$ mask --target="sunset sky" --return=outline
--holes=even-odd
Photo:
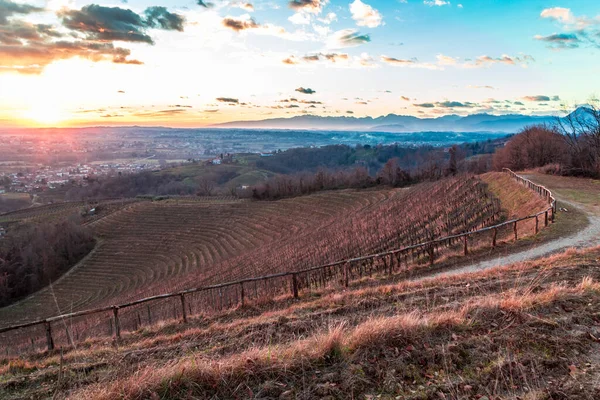
[[[204,1],[118,0],[97,3],[77,0],[0,0],[0,127],[35,126],[151,125],[197,127],[233,120],[249,120],[309,114],[328,116],[377,116],[393,113],[428,117],[448,114],[497,113],[553,114],[600,96],[600,2],[596,0],[297,0]]]

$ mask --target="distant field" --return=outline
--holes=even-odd
[[[240,201],[224,198],[210,199],[186,198],[155,202],[136,202],[126,204],[88,225],[98,238],[98,245],[92,253],[50,288],[43,290],[21,302],[0,310],[0,325],[39,318],[103,304],[113,304],[146,296],[194,286],[303,268],[416,243],[490,224],[500,219],[500,205],[478,178],[464,177],[417,185],[407,189],[391,189],[323,192],[313,195],[271,202]]]

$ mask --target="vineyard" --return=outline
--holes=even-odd
[[[27,208],[7,213],[0,214],[0,225],[9,226],[13,224],[28,222],[40,223],[75,216],[82,218],[82,222],[90,222],[105,216],[129,204],[139,201],[139,199],[111,199],[107,200],[86,202],[81,201],[75,202],[65,202]],[[98,212],[93,215],[85,215],[91,208],[97,208]]]
[[[290,288],[289,271],[305,271],[328,263],[332,266],[293,276],[294,295],[301,290],[374,272],[427,267],[445,254],[464,249],[461,235],[501,222],[503,216],[500,203],[477,177],[460,177],[422,184],[406,189],[325,192],[309,196],[271,202],[258,202],[221,199],[215,201],[180,198],[156,202],[135,202],[89,224],[100,242],[94,251],[54,285],[12,306],[0,310],[0,327],[101,306],[108,312],[89,317],[79,314],[66,321],[62,319],[28,328],[29,336],[12,330],[1,335],[12,344],[5,352],[44,348],[48,343],[46,333],[52,329],[54,342],[66,344],[99,335],[119,335],[121,330],[133,330],[166,318],[185,318],[191,314],[229,307],[247,299],[274,296]],[[134,301],[141,298],[205,285],[214,285],[212,289],[174,298],[164,298],[148,304],[138,302],[120,313],[111,305]],[[438,243],[375,259],[357,259],[365,254],[375,254],[437,240],[443,237],[451,237]],[[246,284],[223,286],[218,283],[268,275],[275,274],[271,279],[252,279]],[[512,226],[494,233],[494,241],[513,236]],[[340,261],[357,258],[351,266]]]

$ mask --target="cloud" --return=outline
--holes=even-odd
[[[309,25],[311,22],[311,15],[307,13],[301,12],[299,12],[294,14],[290,17],[288,19],[290,22],[296,25]]]
[[[445,101],[443,102],[436,102],[435,105],[436,107],[447,108],[471,108],[479,106],[475,103],[467,102],[449,101]]]
[[[495,87],[488,85],[468,85],[467,88],[474,89],[486,89],[495,90]]]
[[[295,91],[303,94],[307,94],[311,95],[317,92],[310,88],[298,87],[300,88],[295,89]]]
[[[396,65],[400,65],[402,66],[407,65],[411,65],[416,63],[416,60],[412,59],[399,59],[382,55],[381,57],[381,61],[382,61],[389,64]]]
[[[234,7],[236,7],[244,10],[248,12],[252,12],[255,10],[253,4],[252,4],[248,2],[238,2],[231,5]]]
[[[299,102],[303,104],[318,105],[324,104],[322,102],[318,101],[314,101],[300,100]]]
[[[413,104],[413,106],[424,108],[430,108],[428,109],[435,108],[475,108],[480,106],[475,103],[468,102],[450,101],[444,101],[442,102],[436,102],[434,103],[430,102],[417,104]]]
[[[107,7],[91,4],[84,7],[80,10],[72,10],[62,9],[58,14],[64,26],[71,30],[85,34],[87,40],[140,42],[153,44],[153,40],[145,31],[149,28],[157,28],[165,30],[173,30],[182,31],[184,18],[180,15],[168,12],[165,7],[151,7],[145,10],[145,18],[128,9],[117,7]]]
[[[522,99],[526,101],[533,102],[541,102],[556,101],[560,101],[560,97],[558,96],[552,96],[552,97],[544,95],[536,95],[534,96],[524,96]]]
[[[237,104],[239,103],[239,99],[235,98],[224,97],[220,97],[215,99],[219,102],[221,102],[233,104]]]
[[[147,8],[144,12],[146,16],[146,24],[150,27],[157,28],[165,30],[170,30],[183,31],[183,26],[185,19],[180,15],[174,13],[170,13],[165,7],[156,6]]]
[[[328,53],[326,54],[321,54],[329,61],[335,63],[339,61],[346,61],[349,59],[349,55],[344,53]]]
[[[141,61],[128,59],[131,50],[123,48],[116,47],[111,43],[94,42],[84,41],[58,41],[54,42],[44,42],[25,45],[12,46],[0,45],[0,66],[4,69],[11,70],[23,73],[40,73],[44,67],[56,60],[66,59],[76,57],[88,59],[95,62],[99,61],[108,60],[118,64],[131,64],[136,65],[143,64]]]
[[[441,69],[439,66],[431,63],[421,63],[416,59],[400,59],[383,55],[380,58],[382,62],[395,66],[401,67],[418,68],[436,70]]]
[[[295,65],[303,63],[315,63],[324,60],[333,63],[341,62],[345,62],[350,60],[350,56],[345,53],[319,53],[315,54],[311,54],[303,56],[300,59],[295,56],[291,56],[282,60],[283,63],[289,65]]]
[[[260,26],[254,19],[247,16],[243,16],[238,18],[234,17],[226,17],[222,20],[222,24],[226,27],[231,29],[237,32],[239,32],[243,30],[259,28]]]
[[[316,55],[307,55],[302,57],[303,60],[309,62],[313,62],[321,60],[318,54]]]
[[[333,22],[337,21],[337,15],[335,14],[336,13],[330,12],[323,18],[319,18],[318,20],[323,23],[327,25],[331,24]]]
[[[540,16],[543,18],[549,18],[561,22],[565,24],[570,24],[575,22],[576,20],[573,14],[570,9],[566,8],[558,7],[552,7],[554,8],[545,9],[541,12]]]
[[[441,54],[438,54],[436,57],[438,61],[438,65],[456,65],[458,61],[457,58],[455,58]]]
[[[380,13],[370,5],[364,3],[360,0],[356,0],[350,4],[350,10],[352,17],[356,22],[357,26],[364,26],[372,28],[379,27],[382,23],[382,17]]]
[[[434,6],[439,6],[450,5],[450,1],[440,0],[424,0],[424,4],[431,7]]]
[[[38,42],[49,39],[61,37],[63,35],[56,31],[53,26],[44,24],[34,24],[27,22],[17,20],[15,21],[11,21],[5,25],[0,25],[0,44],[11,45],[21,45],[28,43]]]
[[[146,24],[141,16],[128,9],[124,9],[117,7],[106,7],[92,4],[83,7],[81,10],[62,10],[58,14],[62,20],[64,26],[72,30],[86,34],[88,39],[107,41],[115,41],[142,42],[153,44],[153,40],[145,32]]]
[[[290,65],[296,65],[300,63],[300,62],[296,57],[292,56],[287,58],[281,61],[285,64]]]
[[[527,66],[530,62],[534,62],[535,60],[532,56],[528,55],[524,55],[514,56],[503,55],[499,57],[494,58],[487,55],[483,55],[476,58],[475,61],[463,64],[464,67],[469,68],[473,68],[484,67],[496,64],[512,65],[516,65]]]
[[[314,14],[319,14],[323,7],[329,2],[326,0],[292,0],[287,4],[290,8],[296,11],[306,12]]]
[[[328,42],[328,47],[333,49],[340,48],[355,47],[367,43],[371,41],[370,35],[366,34],[361,34],[357,31],[352,29],[346,29],[335,32],[329,39]]]
[[[43,8],[21,3],[15,3],[9,0],[0,0],[0,25],[8,24],[8,18],[12,16],[17,14],[24,15],[32,13],[37,12],[43,11]]]
[[[140,15],[130,10],[117,7],[106,7],[93,4],[85,6],[79,10],[62,8],[56,14],[62,24],[61,28],[46,24],[34,24],[20,20],[8,19],[9,16],[39,11],[39,8],[21,4],[17,5],[7,0],[0,0],[0,20],[5,20],[0,29],[0,71],[15,71],[23,73],[40,73],[43,68],[54,61],[77,57],[87,59],[94,62],[103,61],[112,61],[113,63],[139,65],[141,61],[129,58],[131,50],[117,46],[112,42],[133,42],[151,44],[155,43],[146,31],[153,29],[183,31],[184,17],[170,12],[164,7],[149,7]]]
[[[205,2],[204,0],[197,0],[196,4],[202,7],[207,9],[210,8],[214,7],[214,4],[209,2]]]
[[[413,106],[424,108],[434,108],[435,106],[435,104],[431,103],[423,103],[419,104],[413,104]]]
[[[540,17],[544,19],[549,19],[561,25],[564,32],[555,33],[548,35],[538,35],[534,36],[535,39],[547,43],[549,48],[557,50],[580,48],[584,43],[600,49],[600,16],[593,18],[589,18],[585,16],[576,16],[570,9],[561,7],[546,8],[541,12]]]
[[[537,40],[549,43],[549,47],[557,49],[570,49],[577,48],[582,42],[576,34],[572,33],[559,33],[546,36],[536,35],[534,38]]]

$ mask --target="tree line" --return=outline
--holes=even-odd
[[[520,170],[532,168],[541,168],[544,172],[556,174],[600,178],[600,109],[593,106],[587,106],[578,109],[566,117],[557,119],[556,123],[552,125],[542,125],[527,127],[517,134],[502,148],[493,155],[493,165],[494,169],[510,168],[516,170]]]
[[[467,172],[469,165],[466,161],[465,152],[458,146],[454,145],[448,149],[430,149],[428,157],[410,169],[402,167],[402,158],[389,158],[375,174],[371,175],[365,166],[358,166],[347,168],[320,168],[315,172],[302,172],[294,174],[284,174],[275,176],[260,184],[256,185],[241,193],[241,197],[250,197],[256,200],[274,200],[282,198],[304,195],[324,190],[347,189],[347,188],[362,189],[382,185],[394,187],[401,187],[427,180],[435,180],[462,172]]]
[[[22,226],[13,230],[0,240],[0,307],[7,305],[44,287],[55,280],[73,266],[92,250],[95,244],[95,240],[90,232],[85,228],[70,220],[66,220],[61,222]]]

